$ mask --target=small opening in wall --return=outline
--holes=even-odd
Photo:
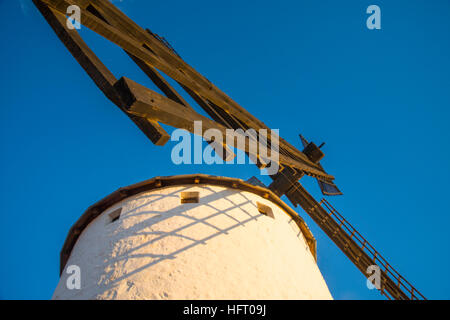
[[[258,202],[256,202],[257,208],[260,213],[272,218],[274,218],[274,215],[271,207],[270,207]]]
[[[180,196],[181,202],[182,203],[199,203],[199,192],[193,191],[195,192],[181,192]]]
[[[109,213],[109,219],[110,223],[112,223],[118,220],[119,220],[122,210],[122,208],[119,208],[113,211],[114,212]]]

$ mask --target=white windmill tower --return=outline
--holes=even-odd
[[[61,254],[61,277],[52,299],[331,299],[330,293],[316,263],[315,256],[315,240],[303,220],[277,196],[267,188],[256,186],[238,179],[200,175],[159,177],[118,190],[89,208],[71,229]],[[73,287],[74,275],[80,276],[80,288]]]

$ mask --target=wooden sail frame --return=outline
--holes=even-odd
[[[108,1],[104,0],[32,0],[36,6],[63,43],[103,93],[110,100],[124,112],[155,145],[163,145],[171,138],[158,122],[192,131],[193,121],[202,120],[205,129],[214,128],[224,131],[228,128],[245,130],[250,129],[269,129],[265,124],[253,116],[180,58],[176,52],[156,35],[148,30],[140,27]],[[304,175],[312,176],[325,183],[333,185],[333,176],[325,172],[320,164],[312,162],[306,155],[278,136],[280,170],[272,176],[273,182],[268,188],[277,196],[286,195],[294,206],[300,205],[364,275],[368,278],[367,267],[377,265],[382,267],[380,292],[390,299],[426,299],[423,295],[394,269],[341,215],[325,200],[318,202],[297,181]],[[125,77],[117,79],[86,44],[76,30],[67,28],[66,12],[69,5],[77,5],[81,11],[81,23],[95,32],[122,48],[166,96],[159,94]],[[175,80],[211,118],[204,117],[195,111],[186,101],[165,79],[160,72]],[[250,153],[246,142],[244,152]],[[258,161],[257,166],[262,167],[262,163]]]

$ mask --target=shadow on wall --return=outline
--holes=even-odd
[[[104,265],[106,273],[102,273],[102,278],[97,282],[98,286],[104,287],[105,291],[112,289],[118,283],[130,277],[167,259],[175,259],[177,255],[199,245],[205,245],[207,241],[222,235],[227,235],[229,231],[265,216],[260,214],[255,204],[239,191],[229,190],[216,191],[208,187],[202,186],[203,191],[209,190],[211,194],[201,197],[199,203],[185,203],[166,211],[138,211],[164,198],[176,198],[179,202],[179,195],[183,190],[192,189],[188,186],[168,194],[156,194],[146,195],[132,199],[137,201],[152,197],[156,198],[121,214],[119,225],[109,224],[114,228],[111,232],[113,254],[109,255]],[[164,253],[156,252],[162,248],[158,244],[170,237],[178,237],[177,245],[173,249],[163,245]],[[133,263],[126,264],[133,259],[149,259],[148,263],[141,264],[134,269],[129,269],[133,267]],[[211,220],[218,217],[227,218],[227,227],[219,226]],[[226,209],[220,210],[212,203],[219,200],[226,201],[229,205]],[[207,232],[190,232],[194,235],[186,236],[188,230],[196,228],[200,225],[207,228]],[[147,217],[128,227],[126,221],[141,216],[149,216]],[[125,269],[116,267],[127,264],[127,274],[115,274],[119,270]],[[239,217],[233,216],[233,209],[239,209]],[[130,243],[130,238],[140,238],[139,242]],[[171,231],[164,231],[165,227],[170,227]],[[202,207],[201,214],[196,209]],[[243,202],[236,203],[237,198]],[[194,217],[190,212],[196,212]],[[174,222],[173,218],[180,218]],[[166,222],[171,219],[170,225]],[[147,241],[141,240],[151,238]]]

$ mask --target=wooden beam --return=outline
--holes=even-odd
[[[273,176],[273,181],[268,188],[280,197],[288,191],[292,187],[294,183],[298,181],[304,174],[303,172],[294,169],[286,166],[280,169],[277,174]]]
[[[261,121],[254,117],[211,83],[211,82],[197,72],[158,40],[151,36],[120,11],[107,1],[103,0],[90,0],[90,2],[100,7],[112,17],[120,22],[121,29],[115,28],[81,7],[83,25],[91,29],[107,39],[115,43],[131,54],[145,62],[162,71],[173,79],[187,87],[194,92],[212,102],[230,114],[232,114],[253,129],[257,130],[262,129],[269,129]],[[304,171],[308,174],[314,176],[319,176],[327,180],[333,180],[334,177],[326,173],[314,163],[309,160],[306,156],[288,143],[284,139],[279,138],[280,150],[287,150],[293,156],[295,156],[296,162],[301,163]],[[68,5],[73,4],[84,4],[79,0],[42,0],[64,15]],[[147,51],[143,46],[144,44],[151,49]]]
[[[64,45],[87,73],[98,87],[105,95],[109,99],[130,117],[130,118],[153,143],[157,145],[164,145],[170,137],[165,131],[157,122],[129,114],[125,110],[125,105],[116,91],[113,86],[117,80],[109,70],[100,60],[87,45],[80,36],[77,31],[68,29],[66,23],[66,17],[62,14],[49,7],[39,0],[33,0],[34,3]]]
[[[199,114],[192,110],[188,110],[179,104],[123,76],[114,86],[118,93],[120,93],[122,99],[126,104],[128,112],[142,117],[161,122],[174,127],[184,129],[192,133],[196,133],[194,130],[194,121],[202,121],[202,136],[207,129],[218,129],[222,134],[224,141],[233,141],[233,145],[239,148],[238,139],[245,141],[245,146],[241,149],[257,159],[262,157],[251,147],[254,142],[254,138],[248,136],[234,131],[227,131],[226,127],[206,117]],[[279,155],[279,162],[290,165],[300,170],[306,169],[310,171],[314,174],[323,174],[320,171],[309,168],[302,163],[280,154]]]
[[[166,96],[174,101],[183,105],[190,108],[189,104],[185,100],[168,82],[156,69],[139,58],[133,55],[129,52],[125,51],[127,54],[138,66],[152,81]],[[122,26],[119,20],[115,19],[111,14],[110,5],[105,6],[103,2],[84,0],[86,4],[82,7],[94,14],[98,18],[104,21],[110,25],[117,28],[123,32],[128,34],[130,36],[134,35],[128,31],[130,30]],[[148,31],[147,29],[147,33],[152,34]]]
[[[128,112],[145,118],[153,119],[174,127],[184,129],[194,134],[194,121],[202,121],[202,130],[201,134],[208,129],[218,129],[225,134],[226,128],[212,120],[193,111],[186,108],[182,105],[147,88],[125,77],[123,77],[116,82],[114,87],[120,94],[126,106]]]

